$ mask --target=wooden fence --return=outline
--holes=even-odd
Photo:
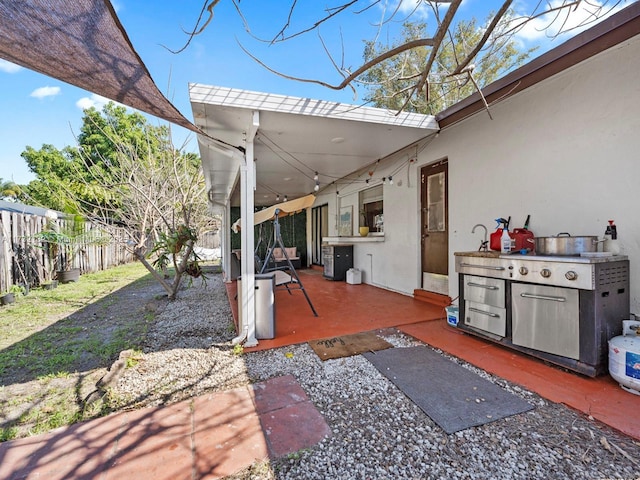
[[[82,273],[104,270],[114,266],[134,261],[133,255],[127,250],[125,230],[120,227],[110,227],[107,233],[103,228],[86,221],[82,226],[87,233],[101,231],[103,235],[109,238],[109,242],[94,243],[85,241],[74,244],[74,250],[78,253],[69,259],[65,258],[65,251],[60,251],[53,254],[47,243],[38,238],[38,233],[48,230],[65,231],[73,220],[63,219],[52,219],[42,216],[3,210],[0,213],[0,293],[7,291],[13,285],[35,287],[52,280],[58,266],[69,260],[72,268],[80,268]]]

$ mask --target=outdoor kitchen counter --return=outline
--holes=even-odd
[[[549,255],[524,254],[503,254],[497,251],[479,252],[475,250],[470,252],[454,252],[454,256],[458,256],[482,258],[487,258],[521,260],[546,261],[582,263],[588,263],[590,264],[629,260],[628,256],[622,255],[594,256],[565,256],[557,255],[553,256]]]
[[[501,253],[496,251],[489,251],[485,252],[481,251],[473,251],[469,252],[454,252],[454,256],[468,256],[473,257],[494,258],[500,258]]]
[[[499,252],[455,252],[455,270],[458,274],[459,298],[459,328],[469,333],[591,377],[608,372],[608,340],[622,332],[622,320],[629,317],[630,294],[629,289],[629,261],[626,255],[613,255],[609,252],[590,252],[582,256],[503,254]]]

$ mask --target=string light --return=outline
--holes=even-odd
[[[317,191],[319,190],[320,186],[317,180],[316,183],[314,187],[314,191],[318,192]]]
[[[386,177],[383,177],[382,179],[382,183],[385,184],[386,182]]]
[[[284,195],[284,199],[283,199],[286,203],[287,199],[287,195]]]
[[[313,179],[315,179],[313,180],[317,182],[315,183],[317,183],[319,179],[319,175],[317,171],[316,171]]]
[[[389,176],[389,184],[392,185],[393,185],[393,181],[392,176]]]
[[[276,196],[276,201],[279,201],[280,200],[280,196],[278,193]]]

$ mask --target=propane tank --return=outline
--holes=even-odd
[[[640,395],[640,321],[634,320],[623,320],[623,335],[612,338],[609,342],[609,373],[620,385],[623,389],[633,394]]]

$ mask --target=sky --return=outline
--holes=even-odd
[[[146,65],[158,87],[188,119],[193,120],[187,84],[196,83],[355,104],[362,103],[365,91],[354,93],[348,89],[338,91],[314,84],[287,79],[267,71],[243,51],[240,45],[275,70],[294,77],[318,79],[335,85],[342,80],[324,49],[330,51],[335,62],[354,68],[361,64],[364,41],[376,38],[390,43],[397,39],[402,21],[413,10],[412,19],[422,19],[429,25],[436,25],[432,15],[426,8],[415,9],[416,0],[403,0],[398,15],[381,29],[377,25],[385,14],[382,5],[386,5],[386,15],[395,8],[398,0],[385,0],[361,13],[345,12],[320,27],[320,35],[314,31],[287,41],[272,44],[267,41],[275,37],[283,26],[289,13],[290,0],[239,2],[241,17],[231,0],[220,0],[207,27],[180,54],[169,51],[182,49],[189,37],[184,33],[193,29],[205,0],[112,0],[113,5],[135,49]],[[84,108],[93,106],[100,109],[108,100],[60,81],[0,60],[0,179],[24,185],[35,178],[20,155],[28,145],[38,150],[44,144],[51,144],[58,148],[76,144],[75,137],[79,131]],[[518,34],[517,39],[524,49],[539,45],[534,57],[568,40],[569,34],[550,40],[542,30],[543,20],[530,24]],[[292,28],[305,27],[321,16],[321,6],[343,4],[341,0],[324,1],[300,0],[291,21]],[[477,18],[479,23],[502,4],[503,0],[464,0],[456,15],[460,18]],[[174,144],[179,147],[186,142],[186,151],[198,152],[195,137],[180,127],[172,126]],[[515,0],[514,7],[517,13],[530,13],[539,0]],[[154,117],[149,117],[151,124],[165,124]],[[574,18],[583,18],[584,12],[577,12]],[[549,0],[553,5],[560,0]]]

